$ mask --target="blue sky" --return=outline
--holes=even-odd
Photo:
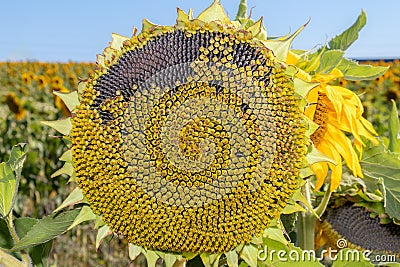
[[[210,4],[213,0],[169,0],[115,1],[89,0],[47,1],[41,0],[33,1],[11,0],[2,2],[0,13],[0,61],[11,60],[33,60],[57,62],[76,61],[95,61],[96,54],[101,53],[111,39],[112,32],[130,36],[133,27],[141,28],[141,18],[147,18],[151,21],[158,24],[171,25],[175,23],[177,6],[186,11],[192,7],[196,16]],[[399,23],[400,1],[348,0],[323,1],[319,0],[282,0],[278,1],[264,0],[248,0],[248,6],[253,7],[252,18],[257,19],[262,15],[269,35],[273,36],[284,35],[295,30],[311,18],[310,23],[306,28],[297,38],[293,44],[293,48],[308,50],[318,45],[322,45],[331,38],[340,33],[352,24],[364,8],[367,15],[367,24],[361,32],[359,39],[346,53],[347,57],[356,58],[400,58],[400,34]],[[231,19],[235,17],[239,0],[220,0]]]

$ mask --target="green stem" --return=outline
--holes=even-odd
[[[19,238],[16,231],[14,227],[13,220],[12,212],[10,212],[8,216],[6,221],[11,235],[15,243],[19,242]],[[23,250],[19,253],[21,253],[21,256],[23,263],[19,262],[22,264],[20,266],[30,267],[32,266],[31,262],[32,262],[30,257],[26,250]]]
[[[301,212],[299,217],[297,226],[298,236],[298,245],[301,249],[306,250],[314,250],[314,233],[315,229],[316,217],[314,213],[306,208],[306,212]],[[307,201],[311,205],[311,200],[310,185],[308,180],[301,190]]]
[[[315,213],[319,216],[317,217],[321,217],[325,211],[330,199],[332,193],[329,188],[327,188],[324,194],[323,198],[317,208],[315,208]]]

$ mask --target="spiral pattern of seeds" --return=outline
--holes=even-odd
[[[284,69],[275,59],[272,52],[252,39],[251,33],[245,33],[223,28],[211,29],[193,26],[191,30],[175,29],[162,32],[144,32],[126,42],[105,71],[98,71],[89,79],[81,96],[81,103],[73,117],[71,137],[75,171],[79,185],[95,213],[100,214],[113,231],[127,238],[129,242],[149,248],[166,251],[217,252],[228,251],[246,242],[266,228],[270,221],[278,216],[297,186],[299,169],[304,155],[304,128],[300,119],[300,112],[291,81],[284,73]]]
[[[331,244],[335,244],[340,238],[344,238],[347,241],[348,247],[372,251],[376,253],[386,253],[394,255],[400,258],[400,226],[393,223],[381,224],[379,217],[371,218],[370,213],[363,207],[346,205],[335,209],[328,209],[327,212],[326,218],[322,224],[322,228],[326,233]]]

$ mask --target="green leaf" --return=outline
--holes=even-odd
[[[258,253],[259,252],[258,248],[251,244],[245,244],[239,256],[242,259],[251,267],[257,267]]]
[[[28,146],[25,144],[19,144],[12,147],[9,160],[5,164],[5,162],[0,163],[0,216],[5,217],[11,212],[14,205],[16,194],[17,196],[18,187],[21,176],[22,167],[27,155],[28,150]]]
[[[363,153],[362,160],[360,162],[366,182],[377,184],[384,197],[385,209],[386,212],[390,217],[400,219],[400,159],[399,154],[389,152],[381,141],[378,146],[373,146],[369,143]]]
[[[43,267],[48,266],[47,261],[52,245],[52,240],[47,242],[33,247],[28,249],[28,253],[32,260],[33,266]],[[23,217],[14,220],[14,226],[18,236],[20,238],[24,237],[27,233],[38,221],[38,219]],[[8,227],[6,223],[3,219],[0,219],[0,248],[10,249],[14,244],[13,238],[11,236]]]
[[[63,202],[60,206],[55,209],[54,212],[57,212],[66,207],[76,204],[81,203],[84,198],[84,196],[81,189],[77,187],[77,188],[74,189]]]
[[[359,250],[345,248],[345,249],[340,250],[338,254],[336,255],[336,259],[333,263],[332,267],[366,267],[375,266],[372,264],[364,258],[363,253],[362,251],[357,251]]]
[[[392,98],[392,108],[389,119],[389,142],[388,149],[392,152],[400,153],[400,138],[399,140],[400,129],[399,116],[396,105],[396,103]]]
[[[290,204],[289,202],[284,208],[281,213],[284,214],[289,214],[299,212],[306,212],[306,210],[300,205],[296,203]]]
[[[376,78],[382,75],[386,72],[389,67],[378,66],[366,65],[363,64],[361,65],[354,61],[347,59],[343,58],[338,67],[339,71],[340,69],[344,75],[344,78],[348,80],[354,80],[352,81],[363,80],[371,80]]]
[[[70,112],[73,112],[75,109],[80,103],[77,91],[73,91],[69,93],[64,93],[57,91],[53,91],[53,94],[59,97],[64,103]]]
[[[355,23],[349,28],[339,35],[338,35],[331,40],[328,44],[329,45],[329,49],[336,49],[344,51],[353,43],[358,39],[358,34],[361,29],[365,26],[366,22],[366,15],[363,9],[361,13],[358,17]]]
[[[50,216],[41,219],[35,224],[30,229],[10,251],[17,251],[29,248],[47,242],[60,235],[67,231],[68,228],[72,223],[80,211],[78,210],[73,210],[62,213]]]
[[[317,72],[322,73],[330,73],[334,68],[338,66],[343,58],[344,52],[340,50],[329,50],[322,53],[319,66],[317,70]]]
[[[81,223],[87,221],[94,220],[96,219],[96,215],[93,213],[92,209],[88,206],[83,206],[78,215],[73,222],[68,228],[67,230],[69,230],[73,228]]]
[[[72,128],[71,118],[69,117],[64,119],[52,121],[41,121],[41,123],[50,127],[54,129],[64,135],[69,135],[70,131]]]
[[[48,266],[47,262],[52,246],[52,239],[42,244],[37,245],[28,249],[28,253],[32,260],[33,266],[43,267]],[[22,239],[29,231],[38,221],[38,219],[23,217],[22,218],[18,218],[14,220],[14,224],[17,234]]]
[[[305,196],[301,193],[301,188],[298,188],[293,194],[291,198],[293,201],[302,203],[303,205],[317,217],[319,216],[315,213],[315,212],[313,207],[311,205],[307,200]]]
[[[225,254],[227,261],[228,266],[231,267],[238,267],[238,261],[239,261],[237,252],[234,250],[230,251],[225,253]]]
[[[33,247],[28,250],[28,254],[29,254],[32,260],[33,266],[38,267],[47,267],[48,265],[48,260],[53,244],[53,239],[42,244]]]
[[[98,231],[96,238],[96,252],[100,246],[102,241],[108,236],[113,234],[113,233],[110,229],[108,225],[103,225]]]
[[[239,21],[243,19],[247,19],[247,5],[246,0],[240,0],[240,2],[239,6],[235,20]]]

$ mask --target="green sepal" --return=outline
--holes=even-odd
[[[254,23],[249,27],[246,30],[251,32],[254,38],[256,38],[262,40],[266,40],[267,38],[267,33],[265,28],[263,24],[263,18],[262,16],[259,20]]]
[[[238,256],[242,259],[251,267],[257,267],[258,255],[259,250],[255,245],[251,244],[246,244],[241,251],[240,255]]]
[[[84,81],[79,81],[78,84],[77,88],[78,96],[79,98],[79,95],[82,95],[84,90],[86,86],[86,82]],[[99,54],[98,56],[100,56]],[[104,60],[104,56],[103,59]],[[104,61],[103,62],[104,65]],[[105,65],[104,66],[105,68]]]
[[[60,161],[64,161],[67,162],[72,163],[72,151],[73,150],[69,149],[65,151],[59,159]]]
[[[273,51],[277,59],[281,61],[286,62],[287,56],[290,49],[291,44],[295,37],[306,27],[309,22],[308,22],[303,25],[295,32],[292,35],[275,39],[264,40],[260,40],[265,46]]]
[[[230,267],[238,267],[239,258],[238,253],[234,250],[230,251],[225,253],[225,254],[227,261],[227,265]]]
[[[96,247],[96,251],[97,251],[101,244],[104,239],[108,236],[113,234],[113,233],[110,229],[108,225],[105,225],[100,228],[99,228],[98,232],[96,236],[96,242],[95,240]]]
[[[64,93],[57,91],[53,91],[53,94],[59,97],[63,102],[66,106],[67,108],[70,112],[74,112],[76,107],[80,104],[78,93],[77,91],[73,91],[68,93]]]
[[[64,208],[77,204],[82,203],[84,199],[84,196],[81,189],[77,187],[77,188],[74,189],[62,203],[59,207],[58,207],[52,212],[57,212]]]
[[[200,257],[205,267],[218,267],[219,265],[219,258],[220,258],[222,254],[221,253],[215,254],[208,253],[206,252],[202,252],[204,253],[200,253]]]
[[[268,228],[265,229],[262,236],[263,240],[266,239],[272,239],[280,242],[284,244],[288,244],[288,242],[285,237],[283,233],[284,233],[284,228],[279,218],[277,219],[273,219],[269,224]]]
[[[318,83],[307,82],[299,78],[295,77],[293,80],[296,93],[305,98],[307,96],[308,92],[320,84]]]
[[[178,254],[174,254],[165,252],[157,251],[156,253],[160,256],[165,264],[165,267],[173,267],[176,261],[182,259],[182,256]]]
[[[147,266],[150,267],[156,267],[156,263],[159,258],[160,258],[158,254],[155,251],[151,250],[142,250],[142,252],[146,258],[147,262]]]
[[[94,220],[96,219],[96,215],[93,213],[92,209],[88,206],[83,206],[78,215],[70,226],[69,226],[67,230],[69,230],[82,223],[88,221]]]
[[[346,248],[342,248],[335,257],[335,259],[332,265],[332,267],[371,267],[376,266],[371,263],[369,259],[367,260],[364,253],[361,251],[353,249]],[[386,264],[383,266],[387,266]]]
[[[50,127],[54,129],[64,135],[69,135],[70,132],[72,128],[71,118],[69,116],[68,118],[52,121],[41,121],[41,123]]]
[[[220,21],[224,23],[229,23],[230,21],[226,14],[224,9],[220,3],[220,0],[214,0],[214,2],[206,9],[199,15],[197,19],[207,23],[209,23],[213,21]]]
[[[124,42],[130,39],[131,38],[114,33],[112,33],[112,40],[110,44],[110,47],[114,49],[120,50],[123,46]]]
[[[128,252],[129,258],[133,261],[141,254],[144,249],[142,247],[135,245],[131,243],[129,243],[128,246]]]
[[[65,174],[69,176],[72,176],[74,171],[73,164],[68,162],[65,162],[63,166],[58,170],[51,175],[51,178],[53,178],[63,174]]]

